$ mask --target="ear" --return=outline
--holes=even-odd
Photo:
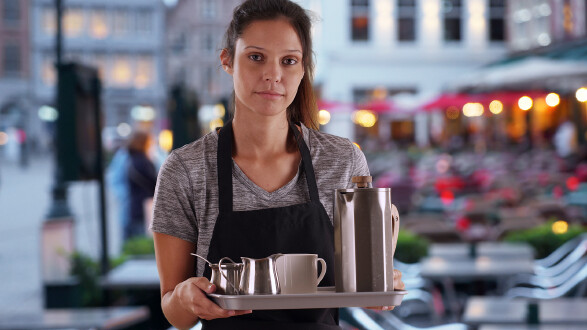
[[[226,48],[221,51],[219,58],[220,57],[221,64],[225,72],[226,72],[231,75],[233,74],[232,62],[228,51]]]

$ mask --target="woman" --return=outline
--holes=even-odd
[[[124,227],[124,240],[137,236],[145,236],[148,227],[146,223],[148,214],[145,214],[145,202],[153,198],[157,180],[157,171],[148,156],[148,152],[151,144],[149,133],[138,130],[131,135],[128,144],[128,149],[127,172],[125,177],[128,181],[129,195],[128,201],[130,202],[128,210],[129,214],[129,221]]]
[[[351,176],[368,175],[368,167],[363,154],[348,140],[315,131],[314,117],[317,109],[312,90],[313,61],[309,18],[302,8],[288,0],[247,0],[234,10],[233,19],[228,28],[220,58],[223,69],[234,78],[234,118],[221,129],[173,152],[162,167],[156,192],[153,228],[157,261],[161,282],[162,308],[167,318],[177,328],[190,328],[201,318],[205,329],[338,329],[338,309],[258,311],[224,311],[205,296],[216,288],[208,282],[210,267],[188,255],[194,251],[214,262],[226,256],[239,261],[241,256],[260,258],[276,253],[316,253],[327,261],[327,269],[334,269],[332,213],[333,205],[333,189],[351,187]],[[321,284],[334,286],[334,272],[329,271]],[[398,288],[404,287],[398,274],[396,280]]]

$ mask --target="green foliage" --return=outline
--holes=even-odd
[[[140,237],[134,237],[129,239],[124,243],[123,248],[123,254],[127,256],[136,256],[153,255],[155,254],[154,247],[154,242],[152,237],[138,236]]]
[[[98,281],[100,274],[98,263],[91,259],[90,257],[79,252],[74,252],[71,256],[72,266],[70,272],[70,274],[76,277],[79,281],[80,289],[82,295],[81,302],[83,307],[91,307],[100,306],[101,302],[102,292]]]
[[[406,230],[402,229],[399,232],[398,237],[397,246],[394,257],[398,260],[407,263],[414,263],[420,261],[420,259],[426,256],[428,252],[428,248],[429,244],[428,240],[423,237]]]
[[[569,225],[567,232],[560,234],[555,234],[552,230],[552,225],[554,221],[550,221],[534,228],[512,232],[506,235],[503,240],[509,242],[517,242],[528,243],[534,248],[535,254],[535,258],[541,259],[547,256],[563,244],[568,241],[586,231],[586,229],[579,225]]]

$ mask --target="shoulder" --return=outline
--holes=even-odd
[[[331,152],[347,153],[351,153],[355,147],[353,143],[349,139],[327,133],[308,128],[302,125],[302,129],[304,133],[304,137],[311,151],[315,151],[312,149],[316,149],[321,151],[324,150]]]
[[[215,163],[216,157],[217,136],[215,132],[207,134],[195,141],[185,145],[172,151],[166,159],[161,167],[161,173],[170,172],[175,172],[179,171],[184,172],[190,175],[195,174],[193,172],[206,167],[206,165],[212,156]]]

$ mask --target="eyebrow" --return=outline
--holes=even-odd
[[[247,49],[251,48],[261,50],[265,50],[264,48],[256,46],[248,46],[244,48]],[[292,50],[287,50],[287,52],[297,52],[301,54],[302,54],[302,51],[295,49],[290,49]]]

